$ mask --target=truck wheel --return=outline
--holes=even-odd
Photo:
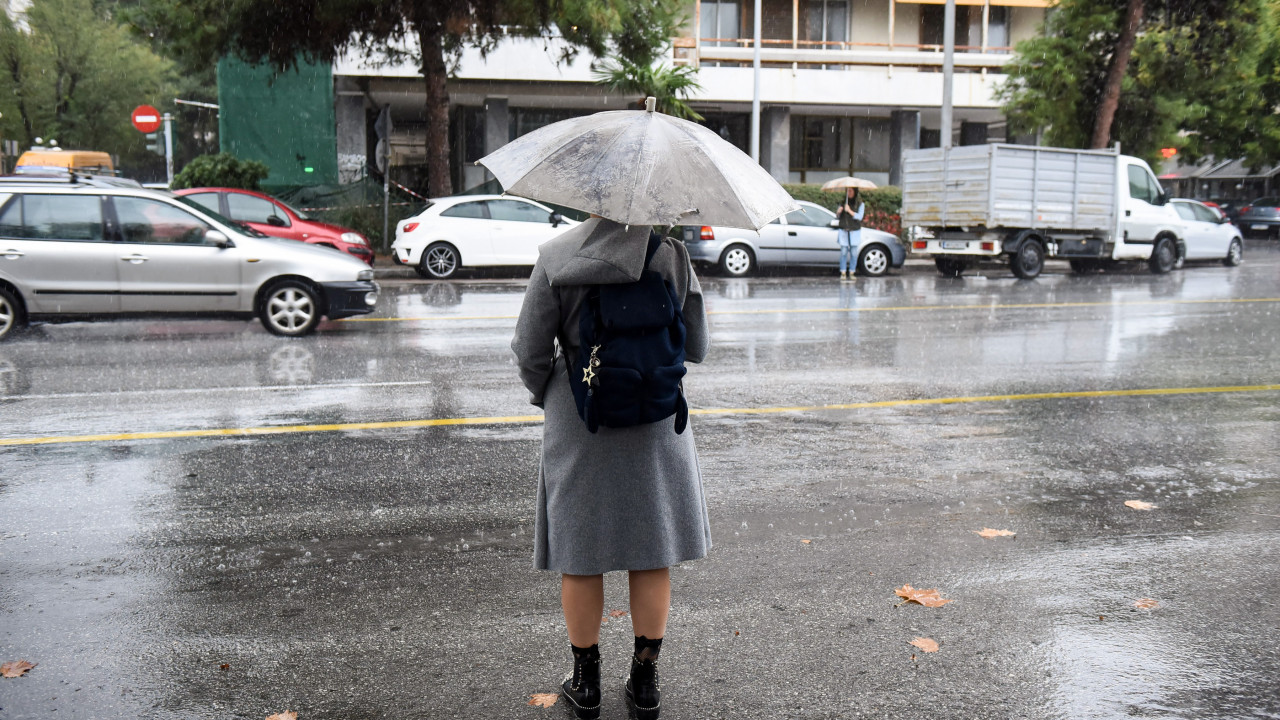
[[[962,261],[946,258],[935,258],[935,264],[940,274],[947,277],[960,277],[967,268],[967,264]]]
[[[719,264],[721,271],[725,274],[732,277],[744,277],[752,273],[755,267],[755,259],[750,249],[746,245],[736,244],[726,249],[722,255]]]
[[[1157,239],[1148,262],[1150,271],[1155,274],[1164,274],[1173,270],[1177,260],[1177,250],[1173,241],[1165,237]]]
[[[1044,247],[1037,241],[1027,239],[1010,259],[1010,266],[1015,276],[1021,279],[1033,279],[1043,271],[1045,255]]]
[[[1242,246],[1241,239],[1232,239],[1227,256],[1223,260],[1223,264],[1229,267],[1238,266],[1242,261]]]

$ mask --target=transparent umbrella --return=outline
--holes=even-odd
[[[478,161],[492,172],[507,193],[571,207],[629,225],[715,225],[759,229],[799,205],[759,164],[706,127],[653,111],[653,98],[646,99],[646,110],[610,111],[557,122],[523,136]]]

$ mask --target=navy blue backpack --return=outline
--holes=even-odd
[[[686,328],[675,288],[658,273],[649,269],[649,264],[663,240],[655,233],[651,233],[641,277],[632,283],[591,286],[580,313],[580,347],[577,363],[569,366],[568,371],[579,414],[593,434],[601,427],[620,428],[656,422],[675,415],[675,433],[682,433],[687,424],[688,410],[683,391]]]

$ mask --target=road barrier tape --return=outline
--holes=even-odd
[[[106,442],[120,442],[159,439],[233,437],[371,430],[406,429],[468,425],[497,425],[541,423],[543,415],[520,415],[514,416],[426,419],[390,421],[230,428],[196,429],[150,432],[11,438],[0,438],[0,447]],[[722,408],[690,409],[690,415],[714,416],[786,414],[900,407],[1042,400],[1169,396],[1205,394],[1268,392],[1280,390],[1280,384],[1231,386],[1047,392],[1015,394],[909,399],[803,406],[783,406],[752,408]]]

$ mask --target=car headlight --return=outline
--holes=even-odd
[[[348,243],[358,245],[367,245],[367,241],[363,236],[358,233],[352,232],[346,232],[341,235],[341,240]]]
[[[371,269],[367,269],[358,272],[357,276],[357,280],[362,281],[370,281],[374,279],[374,271]]]

